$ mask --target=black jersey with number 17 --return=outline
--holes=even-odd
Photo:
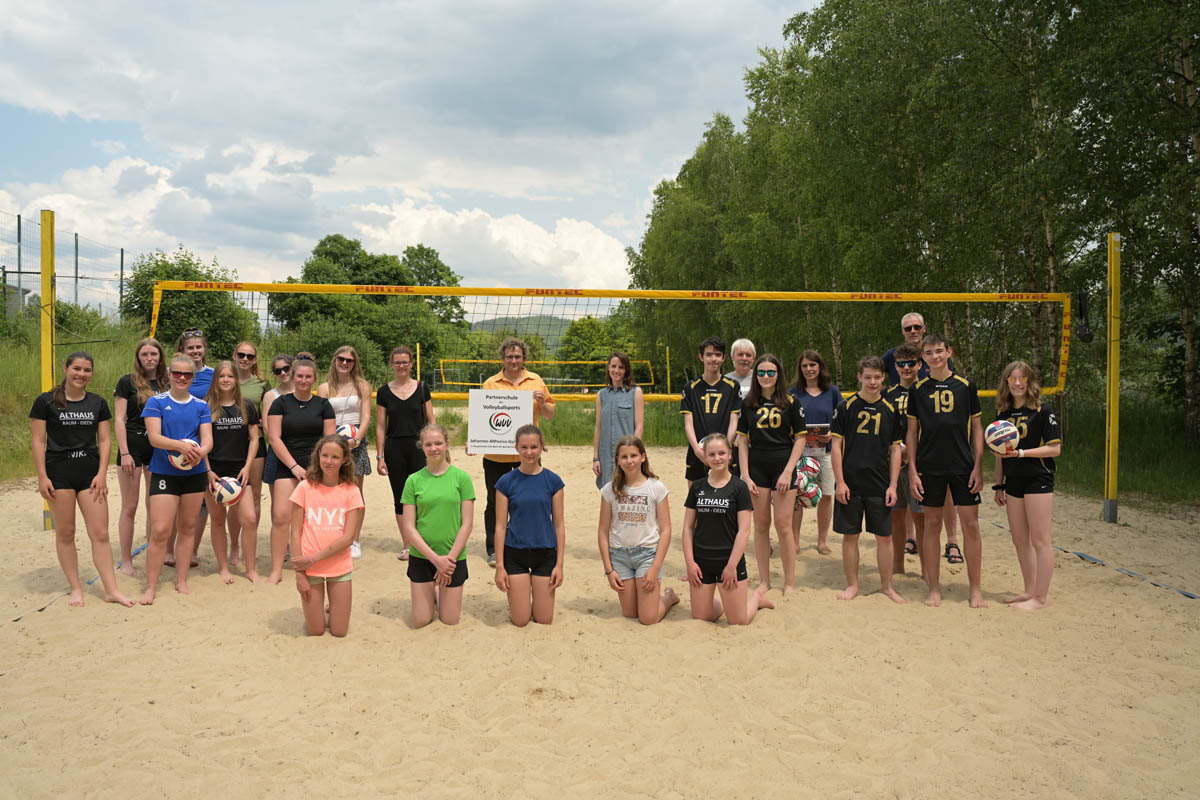
[[[741,412],[741,401],[738,383],[722,375],[715,384],[709,384],[701,377],[691,382],[682,390],[680,410],[682,414],[692,416],[693,426],[697,441],[712,433],[728,434],[732,414]]]
[[[929,376],[918,381],[908,392],[907,416],[918,420],[919,434],[916,458],[916,466],[919,473],[933,475],[968,475],[974,470],[974,457],[971,440],[971,421],[981,413],[977,389],[972,380],[953,372],[942,381]]]
[[[891,402],[882,396],[873,401],[868,401],[856,393],[848,396],[835,410],[831,425],[831,435],[842,441],[842,469],[843,477],[852,494],[867,497],[883,497],[890,482],[890,450],[893,444],[900,444],[903,434],[901,426],[905,419]]]

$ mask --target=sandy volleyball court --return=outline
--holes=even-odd
[[[812,515],[805,521],[796,592],[742,629],[691,621],[679,534],[685,490],[681,449],[650,449],[651,462],[670,487],[676,532],[665,575],[685,599],[655,628],[622,619],[595,550],[597,506],[588,448],[555,447],[544,461],[567,481],[567,568],[553,626],[514,630],[482,557],[482,502],[477,509],[461,625],[410,629],[408,586],[385,478],[368,478],[364,558],[355,563],[355,607],[348,639],[308,639],[290,571],[280,586],[219,583],[207,537],[189,597],[178,596],[166,581],[153,608],[104,605],[96,582],[83,609],[69,608],[63,596],[41,613],[33,612],[66,588],[31,480],[8,485],[0,499],[5,518],[0,535],[7,562],[0,588],[0,794],[11,797],[242,797],[288,791],[342,796],[721,797],[1195,797],[1200,788],[1200,602],[1116,572],[1120,567],[1200,593],[1198,523],[1123,508],[1119,527],[1099,523],[1099,501],[1057,498],[1054,542],[1108,561],[1103,567],[1060,553],[1049,610],[1030,615],[1003,607],[1002,596],[1021,585],[1001,509],[985,504],[983,518],[985,611],[967,609],[965,566],[942,566],[947,601],[941,609],[925,609],[915,556],[896,586],[911,603],[898,607],[877,593],[873,545],[864,541],[864,596],[848,604],[834,598],[843,581],[839,557],[817,555]],[[140,593],[144,571],[138,555],[136,579],[119,577],[126,594]],[[483,491],[480,459],[455,456]],[[84,578],[94,574],[83,532],[78,537]],[[118,499],[115,472],[110,479],[113,547]],[[260,569],[265,573],[268,525],[260,525]]]

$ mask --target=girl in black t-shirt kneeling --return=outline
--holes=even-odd
[[[713,433],[704,439],[703,451],[710,473],[691,484],[685,504],[683,543],[693,618],[715,622],[724,612],[729,623],[739,625],[749,624],[760,608],[775,608],[765,596],[765,585],[750,593],[744,555],[750,532],[752,502],[748,487],[742,480],[730,473],[731,446],[725,434]],[[720,598],[715,595],[716,585],[720,584]]]
[[[111,452],[111,437],[107,422],[111,417],[107,403],[99,396],[85,390],[93,375],[93,358],[88,354],[79,350],[66,357],[63,380],[55,389],[36,397],[30,413],[33,462],[37,471],[39,492],[48,503],[56,534],[57,555],[70,587],[69,606],[84,606],[84,590],[78,575],[78,559],[75,544],[75,507],[79,506],[91,544],[93,561],[103,583],[105,601],[131,606],[134,602],[120,592],[116,579],[109,538],[106,472]]]

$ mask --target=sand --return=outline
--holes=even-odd
[[[843,581],[839,556],[816,553],[813,516],[805,519],[796,593],[745,628],[691,621],[678,533],[665,572],[684,599],[658,627],[624,620],[603,576],[596,548],[596,494],[589,469],[590,449],[559,447],[544,460],[567,481],[567,554],[554,625],[515,629],[482,557],[482,502],[477,509],[462,624],[411,630],[409,591],[385,478],[368,477],[364,557],[355,564],[353,617],[348,639],[307,638],[290,571],[280,586],[219,583],[207,538],[188,598],[174,593],[168,568],[155,606],[127,609],[103,603],[96,582],[83,609],[67,607],[66,588],[31,480],[9,484],[0,496],[5,518],[0,541],[9,558],[0,587],[0,794],[15,797],[242,797],[292,790],[341,796],[718,797],[1193,797],[1200,793],[1200,602],[1115,571],[1120,567],[1200,593],[1198,521],[1122,508],[1120,526],[1099,523],[1099,501],[1061,496],[1055,501],[1054,542],[1107,561],[1105,567],[1060,553],[1049,610],[1030,614],[1006,608],[1000,600],[1021,584],[1001,510],[988,503],[983,512],[985,610],[967,608],[965,567],[943,565],[946,605],[927,609],[914,556],[896,586],[911,603],[898,607],[879,594],[872,544],[864,541],[863,596],[847,604],[834,598]],[[676,525],[682,522],[682,451],[652,449],[651,460],[671,488]],[[144,566],[137,556],[138,578],[119,578],[126,593],[141,593]],[[80,561],[85,578],[95,575],[82,531]],[[458,462],[483,486],[478,457]],[[268,525],[260,526],[260,568],[265,574]],[[113,547],[118,489],[111,475]]]

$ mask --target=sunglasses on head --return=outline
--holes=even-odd
[[[289,372],[291,368],[290,365],[285,365],[285,366],[273,368],[273,373],[278,376]]]
[[[920,360],[897,360],[895,363],[897,367],[901,367],[905,368],[916,367],[920,364]]]
[[[913,324],[911,325],[903,326],[903,331],[908,332],[912,331],[921,330],[925,327],[923,324]]]
[[[202,330],[198,328],[190,328],[183,331],[181,335],[184,338],[202,337],[204,335]]]
[[[170,375],[176,379],[185,380],[192,380],[194,377],[194,373],[190,371],[184,371],[170,370]]]
[[[777,375],[777,371],[773,369],[757,369],[756,373],[758,377],[774,377]]]

